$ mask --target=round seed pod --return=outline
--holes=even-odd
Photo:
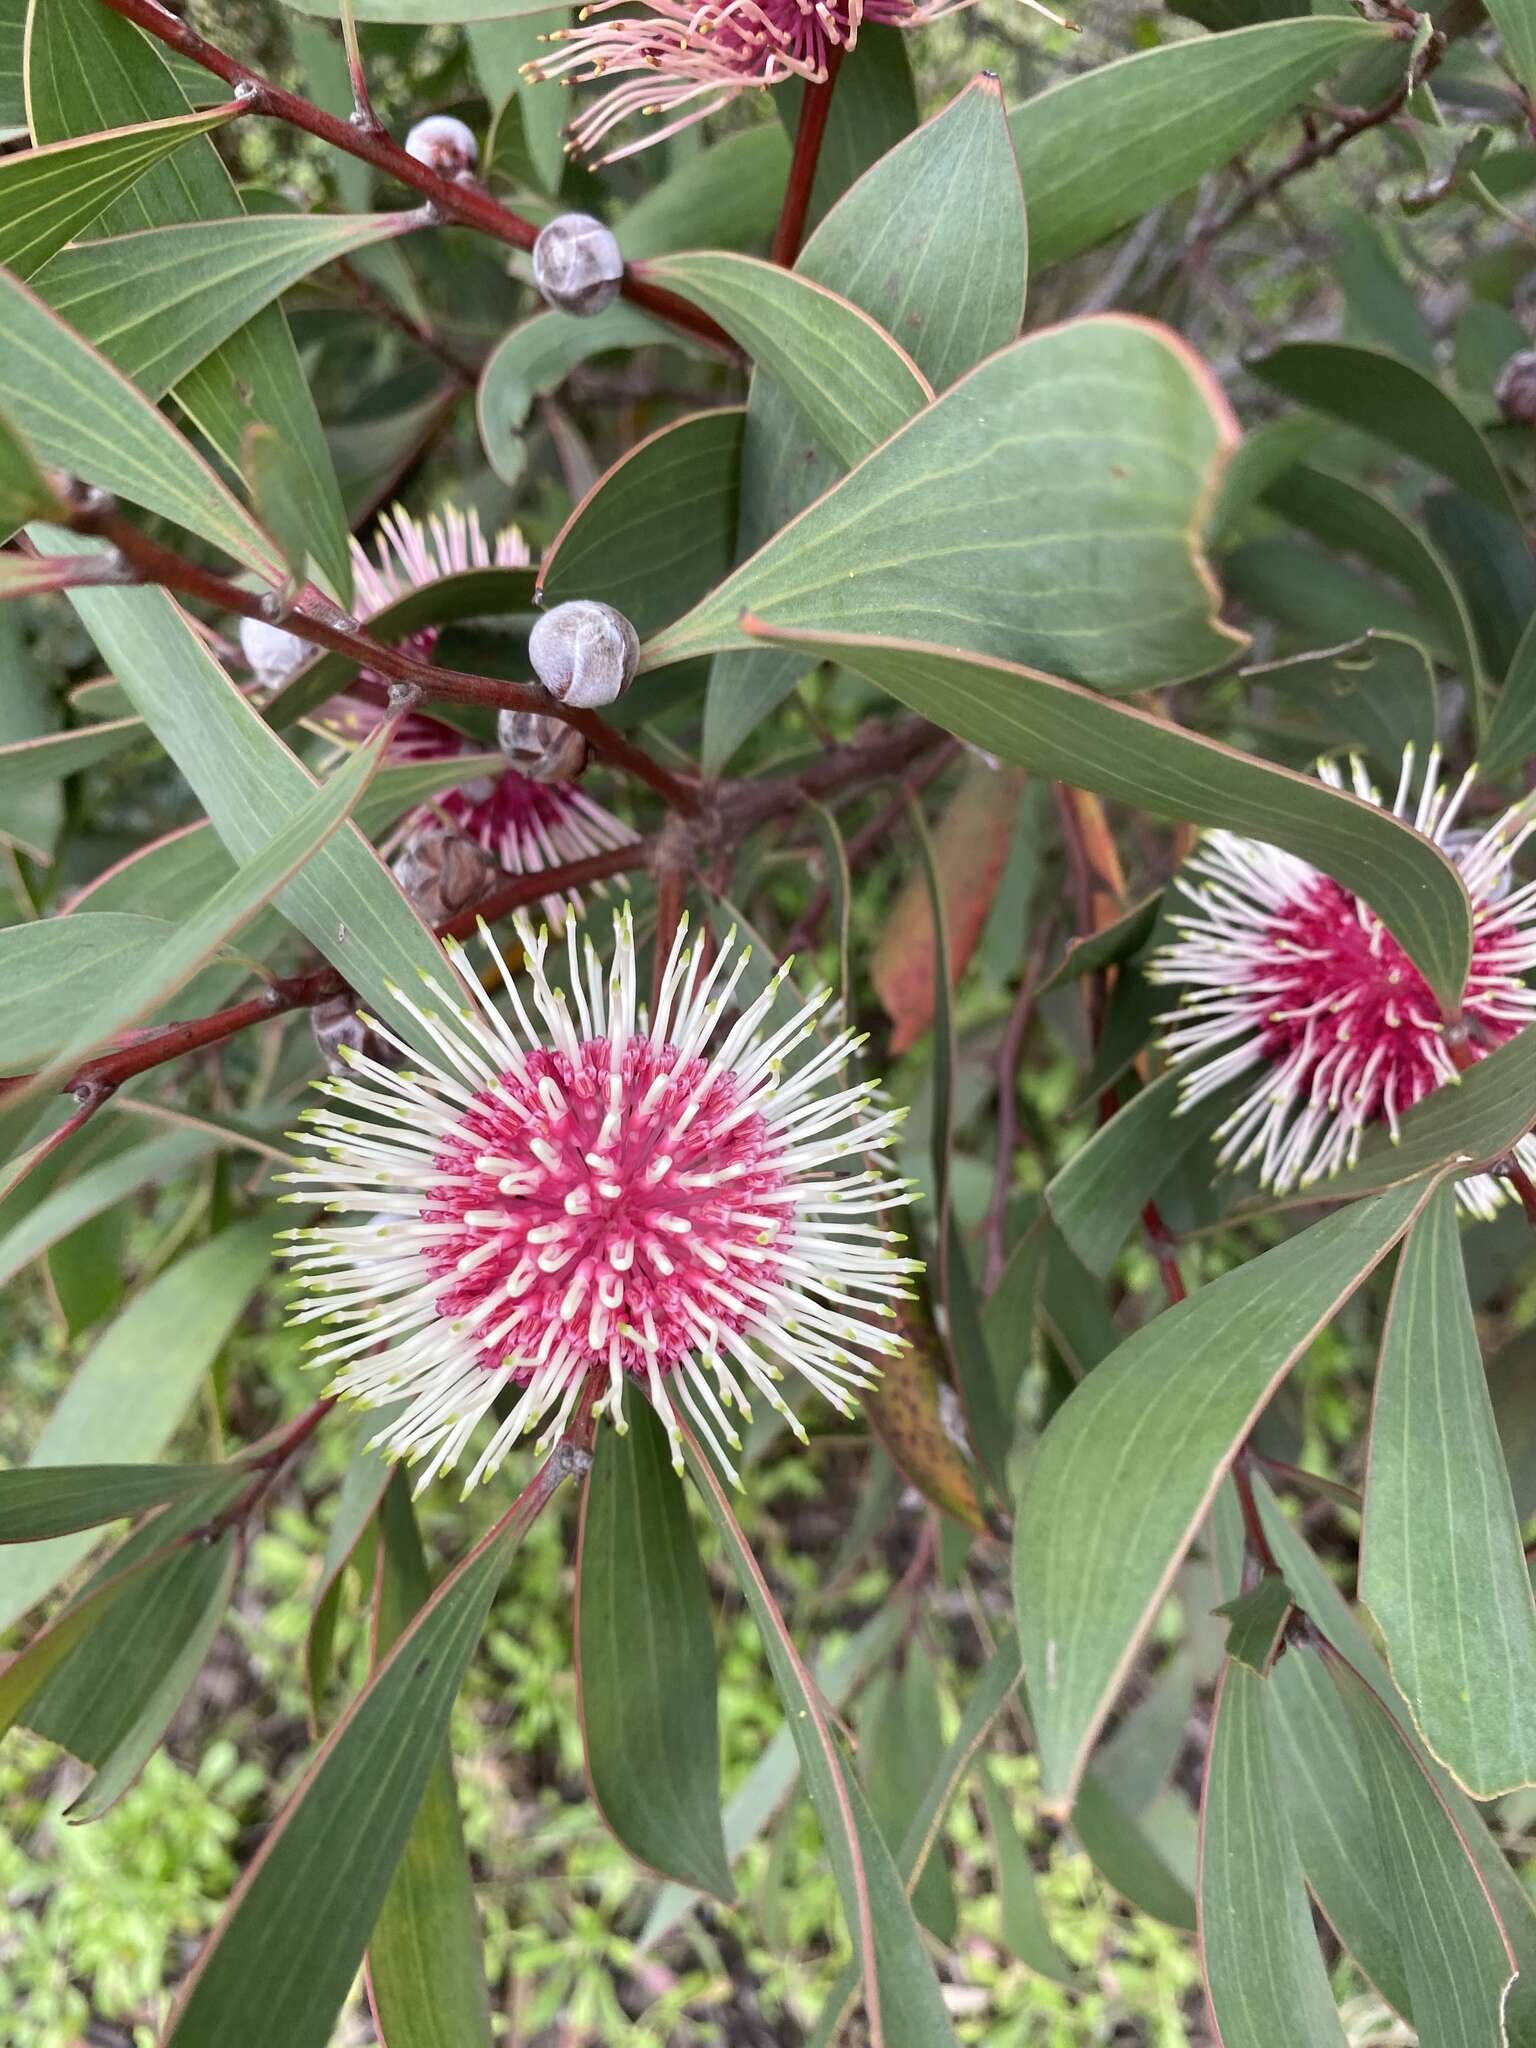
[[[429,925],[438,926],[483,900],[496,886],[502,873],[495,862],[473,839],[430,822],[419,827],[392,864],[392,872],[419,914]]]
[[[286,629],[257,618],[242,617],[239,628],[239,641],[242,653],[257,683],[268,690],[278,687],[306,661],[314,650],[311,645]]]
[[[394,1047],[372,1033],[358,1012],[357,998],[349,989],[345,995],[332,996],[309,1011],[309,1019],[321,1057],[334,1075],[348,1071],[343,1051],[363,1053],[387,1066],[394,1064]]]
[[[541,230],[532,250],[533,277],[537,288],[551,308],[579,316],[592,316],[606,309],[619,294],[624,270],[623,258],[613,233],[593,216],[576,213],[558,216]]]
[[[1518,352],[1507,360],[1500,373],[1494,388],[1494,397],[1505,420],[1512,424],[1536,425],[1536,349]]]
[[[551,696],[575,709],[600,708],[615,701],[632,683],[638,666],[639,636],[629,620],[610,606],[592,600],[575,600],[558,605],[540,617],[529,637],[529,659],[537,677]]]
[[[498,715],[497,743],[515,770],[528,780],[548,785],[575,781],[587,766],[588,744],[582,734],[560,720],[537,713],[504,710]]]
[[[458,178],[474,171],[478,157],[478,147],[475,136],[464,122],[449,115],[434,115],[417,122],[408,133],[404,147],[409,156],[446,178]]]

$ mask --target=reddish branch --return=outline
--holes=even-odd
[[[771,261],[787,268],[793,265],[799,253],[843,50],[840,45],[832,45],[828,52],[825,80],[807,84],[803,93],[789,174],[771,252]]]
[[[284,121],[371,165],[432,201],[445,220],[469,226],[523,251],[531,249],[539,231],[536,224],[501,204],[476,182],[452,180],[413,158],[382,130],[349,122],[280,87],[214,45],[155,0],[101,0],[103,4],[169,48],[228,83],[254,112]],[[621,288],[629,301],[662,320],[720,348],[732,351],[732,344],[714,322],[678,296],[626,274]]]

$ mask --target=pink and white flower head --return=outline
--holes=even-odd
[[[612,77],[621,79],[567,126],[569,151],[591,157],[612,130],[634,117],[666,120],[664,124],[593,160],[594,164],[615,162],[720,110],[742,91],[770,88],[792,78],[824,82],[833,50],[853,50],[863,21],[914,29],[969,4],[971,0],[648,0],[644,12],[613,15],[633,0],[592,0],[580,10],[577,28],[552,32],[546,40],[568,46],[558,55],[523,67],[534,82],[560,77],[573,84]],[[1025,0],[1025,4],[1064,26],[1041,0]]]
[[[1395,1142],[1404,1110],[1458,1075],[1438,1002],[1414,964],[1366,902],[1297,856],[1225,831],[1209,832],[1177,883],[1196,911],[1173,919],[1182,936],[1158,955],[1152,978],[1190,990],[1162,1021],[1171,1026],[1162,1041],[1175,1069],[1187,1069],[1182,1096],[1186,1106],[1250,1072],[1254,1084],[1218,1130],[1220,1162],[1239,1170],[1256,1166],[1261,1185],[1280,1193],[1307,1186],[1355,1162],[1367,1127],[1385,1121]],[[1536,963],[1536,883],[1513,884],[1512,857],[1536,826],[1530,802],[1510,809],[1483,831],[1456,827],[1475,770],[1449,792],[1441,781],[1439,748],[1432,749],[1415,798],[1414,749],[1408,747],[1392,809],[1440,845],[1462,873],[1473,909],[1473,952],[1462,1008],[1473,1058],[1484,1057],[1536,1018],[1536,995],[1522,979]],[[1481,1173],[1458,1183],[1458,1199],[1475,1215],[1487,1218],[1506,1196],[1503,1182]],[[1349,780],[1355,794],[1379,806],[1381,799],[1357,758]],[[1536,1139],[1527,1137],[1515,1149],[1520,1164],[1536,1171]],[[1317,772],[1334,787],[1345,786],[1338,766],[1324,761]]]
[[[411,816],[411,828],[440,812],[455,829],[472,839],[509,875],[533,874],[635,841],[636,832],[571,782],[537,782],[511,767],[493,776],[476,776]],[[357,614],[366,621],[417,588],[474,568],[527,566],[529,553],[519,529],[507,527],[489,545],[475,513],[448,508],[420,523],[398,505],[380,516],[377,555],[371,558],[354,538],[352,545]],[[463,734],[428,715],[413,712],[403,720],[391,750],[392,761],[444,759],[471,749]],[[348,696],[326,715],[327,724],[354,740],[367,736],[384,716],[383,706]],[[436,626],[410,632],[402,644],[424,659],[430,659],[439,636]],[[558,924],[569,906],[581,908],[575,891],[544,898],[544,913]]]
[[[876,1107],[876,1082],[831,1085],[861,1041],[844,1029],[797,1061],[829,997],[825,990],[773,1029],[766,1024],[788,967],[734,1017],[728,1013],[750,955],[731,934],[707,967],[702,945],[678,931],[651,1018],[637,1005],[635,944],[628,904],[617,913],[609,968],[569,922],[562,989],[546,973],[548,934],[518,920],[526,977],[520,985],[487,928],[481,936],[499,972],[504,1008],[451,951],[459,984],[406,1004],[433,1056],[424,1062],[383,1026],[369,1025],[407,1054],[400,1072],[346,1047],[350,1076],[316,1083],[338,1107],[306,1112],[312,1156],[290,1177],[303,1191],[286,1197],[360,1218],[287,1233],[307,1292],[294,1319],[327,1326],[310,1341],[335,1390],[367,1406],[407,1403],[375,1441],[426,1466],[421,1485],[459,1460],[481,1421],[505,1392],[502,1417],[470,1472],[465,1491],[493,1472],[524,1434],[559,1435],[584,1385],[600,1384],[598,1407],[622,1431],[624,1395],[633,1382],[665,1423],[680,1465],[679,1403],[727,1472],[740,1439],[729,1417],[759,1395],[805,1437],[777,1384],[790,1369],[844,1414],[876,1374],[869,1355],[899,1351],[890,1305],[916,1269],[872,1218],[910,1199],[905,1183],[882,1177],[867,1157],[887,1146],[903,1112]]]

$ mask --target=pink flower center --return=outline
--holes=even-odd
[[[760,1313],[761,1293],[780,1277],[773,1249],[793,1232],[793,1210],[761,1116],[739,1111],[739,1084],[730,1071],[711,1074],[708,1062],[637,1037],[626,1046],[614,1072],[609,1040],[584,1041],[575,1056],[540,1049],[478,1096],[433,1162],[445,1183],[422,1214],[428,1224],[453,1226],[425,1254],[430,1273],[443,1283],[437,1312],[448,1319],[473,1319],[486,1369],[500,1369],[514,1352],[521,1362],[512,1377],[522,1384],[563,1345],[574,1368],[608,1369],[614,1356],[626,1372],[668,1371],[720,1331],[738,1332]]]

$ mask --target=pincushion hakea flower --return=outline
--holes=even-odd
[[[350,1077],[317,1083],[340,1107],[306,1112],[321,1154],[287,1177],[304,1190],[285,1198],[369,1218],[286,1233],[308,1291],[294,1319],[329,1325],[310,1341],[334,1388],[367,1406],[409,1403],[376,1440],[406,1458],[428,1460],[421,1484],[456,1461],[504,1388],[511,1404],[472,1470],[465,1491],[495,1471],[516,1440],[541,1426],[552,1440],[590,1379],[601,1382],[599,1406],[621,1429],[624,1388],[634,1380],[667,1427],[680,1463],[674,1394],[726,1469],[739,1440],[726,1411],[759,1394],[804,1436],[776,1384],[790,1367],[843,1414],[875,1374],[867,1354],[898,1351],[890,1304],[917,1268],[869,1218],[909,1199],[905,1183],[881,1177],[863,1156],[888,1144],[902,1111],[873,1109],[874,1082],[823,1092],[862,1041],[845,1029],[792,1069],[787,1062],[814,1032],[826,990],[766,1036],[762,1031],[788,966],[729,1025],[722,1020],[750,956],[730,935],[710,965],[679,929],[651,1020],[637,1007],[635,948],[628,904],[614,919],[615,949],[606,979],[595,948],[568,926],[568,994],[553,987],[544,969],[549,936],[518,920],[534,1017],[489,930],[481,932],[504,986],[510,1022],[451,950],[460,986],[410,1010],[438,1057],[424,1065],[383,1026],[370,1025],[408,1054],[400,1072],[347,1048]]]
[[[435,800],[435,806],[456,829],[472,839],[510,875],[532,874],[635,841],[636,833],[571,782],[540,782],[509,768],[497,775],[476,777]],[[498,533],[493,548],[485,540],[476,513],[449,508],[421,523],[399,506],[381,514],[377,560],[352,541],[357,613],[365,621],[414,589],[472,568],[526,566],[530,556],[516,527]],[[429,716],[413,712],[402,723],[390,753],[395,762],[444,758],[468,749],[463,735]],[[382,707],[347,697],[326,721],[350,737],[364,737],[382,718]],[[430,626],[411,633],[403,644],[423,659],[431,659],[439,629]],[[544,898],[544,913],[558,922],[568,903],[580,909],[578,893]],[[418,825],[433,813],[425,807],[408,822]]]
[[[970,4],[972,0],[717,0],[649,0],[645,12],[590,24],[592,16],[608,16],[630,0],[594,0],[580,9],[577,28],[552,32],[546,40],[568,45],[559,55],[524,66],[525,75],[535,82],[561,77],[573,85],[617,74],[636,74],[606,91],[567,128],[569,150],[589,156],[613,129],[632,117],[674,116],[666,124],[594,160],[594,166],[619,160],[715,113],[742,91],[770,88],[792,77],[824,82],[833,49],[853,50],[863,21],[913,29]],[[1062,26],[1068,25],[1039,0],[1024,3]]]
[[[1173,919],[1183,935],[1158,955],[1152,979],[1189,988],[1162,1041],[1175,1067],[1190,1069],[1182,1091],[1186,1106],[1255,1068],[1263,1069],[1246,1097],[1218,1129],[1219,1159],[1239,1170],[1256,1164],[1261,1184],[1279,1193],[1310,1184],[1356,1160],[1366,1127],[1383,1120],[1396,1140],[1402,1111],[1457,1075],[1439,1005],[1416,967],[1367,903],[1293,854],[1220,830],[1206,836],[1179,885],[1198,913]],[[1536,826],[1529,801],[1506,812],[1484,831],[1455,828],[1475,770],[1448,793],[1441,781],[1439,748],[1433,748],[1415,801],[1414,750],[1409,746],[1392,809],[1438,843],[1461,871],[1473,909],[1473,952],[1463,1005],[1472,1057],[1481,1059],[1536,1017],[1536,994],[1521,979],[1536,963],[1536,882],[1512,886],[1512,857]],[[1462,1205],[1486,1219],[1505,1197],[1503,1183],[1482,1173],[1457,1184]],[[1354,794],[1381,803],[1359,760],[1350,763]],[[1536,1170],[1536,1139],[1527,1137],[1515,1149],[1520,1164]],[[1345,786],[1337,766],[1322,762],[1318,773],[1335,787]]]

